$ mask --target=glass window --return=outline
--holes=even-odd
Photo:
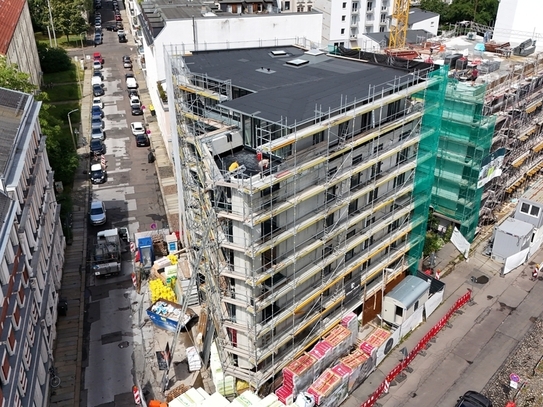
[[[520,211],[523,213],[527,213],[527,214],[529,213],[530,205],[526,203],[522,203]]]
[[[346,17],[344,14],[341,19],[341,21],[346,21]]]
[[[532,206],[530,212],[530,213],[532,216],[536,216],[536,218],[539,214],[540,208],[536,206]]]
[[[345,9],[347,4],[348,3],[344,2],[342,4],[342,8]]]

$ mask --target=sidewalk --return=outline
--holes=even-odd
[[[84,174],[88,171],[87,144],[80,139],[78,143],[79,167],[75,174],[72,196],[73,208],[73,243],[66,247],[64,267],[59,297],[68,299],[68,311],[66,316],[59,316],[56,325],[56,338],[53,351],[54,363],[61,382],[60,387],[51,390],[50,407],[80,407],[82,377],[84,313],[85,306],[84,302],[87,243],[87,207],[89,200],[89,193],[88,178]],[[91,94],[90,77],[93,73],[86,69],[83,80],[83,97],[81,101],[81,127],[80,136],[89,134]]]

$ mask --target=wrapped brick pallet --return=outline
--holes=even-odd
[[[332,406],[329,404],[331,397],[335,392],[342,384],[342,377],[337,374],[331,369],[326,369],[309,388],[307,392],[314,395],[317,406]],[[336,406],[337,406],[341,403],[337,403]]]
[[[340,325],[338,325],[330,331],[330,332],[325,338],[326,341],[330,343],[333,347],[332,354],[333,354],[332,358],[334,361],[339,359],[339,358],[348,354],[352,345],[353,345],[351,331],[344,327]]]
[[[294,400],[293,394],[291,388],[285,387],[284,385],[280,387],[275,391],[275,394],[280,402],[286,405],[288,405],[293,404]]]
[[[309,353],[311,355],[317,360],[314,366],[314,375],[317,376],[319,375],[334,362],[333,355],[334,357],[333,346],[329,342],[325,341],[321,341],[317,343]]]
[[[341,325],[345,327],[351,331],[352,339],[352,344],[353,346],[356,342],[358,338],[359,323],[357,315],[353,312],[349,312],[341,321]]]
[[[358,387],[369,375],[375,368],[372,358],[360,349],[357,349],[347,356],[341,359],[342,364],[350,368],[352,371],[349,381],[348,387],[348,391],[350,392]]]
[[[305,390],[313,381],[316,375],[314,370],[317,359],[313,356],[309,354],[304,354],[286,366],[283,370],[283,387],[289,388],[294,398],[295,398],[298,393]]]

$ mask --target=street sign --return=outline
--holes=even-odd
[[[513,382],[519,383],[520,382],[520,378],[517,374],[511,373],[510,376],[510,380]]]

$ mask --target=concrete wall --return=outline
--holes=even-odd
[[[435,16],[419,22],[409,25],[409,29],[417,30],[418,29],[426,30],[434,35],[437,35],[439,24],[439,16]]]

